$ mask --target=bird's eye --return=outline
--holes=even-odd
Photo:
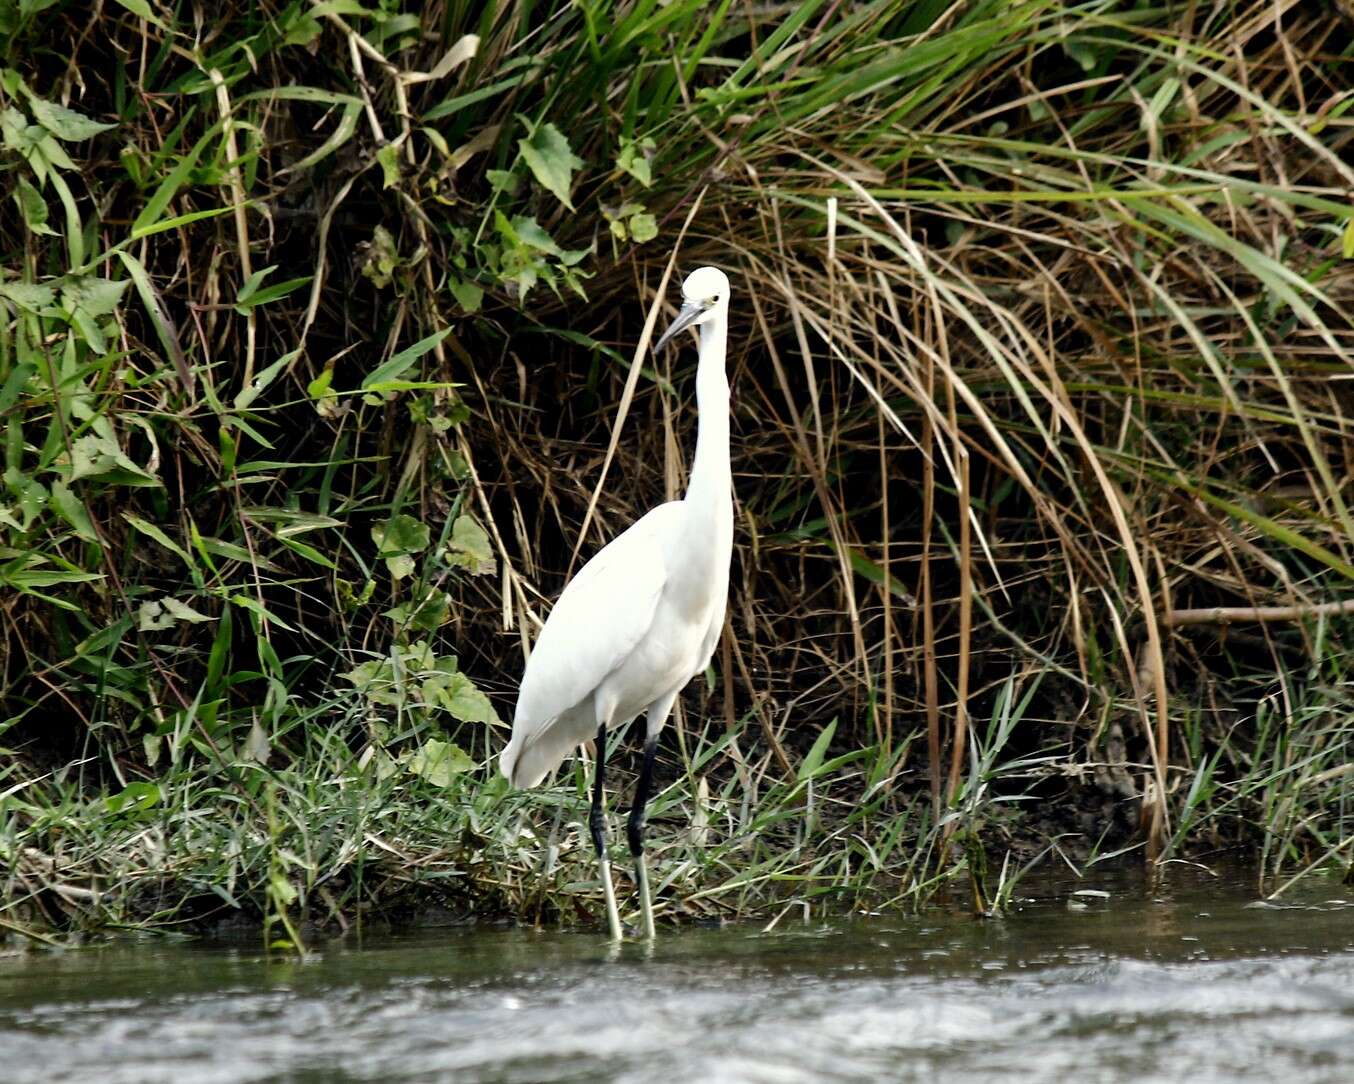
[[[707,303],[713,305],[718,303],[719,298],[717,294],[709,297]]]

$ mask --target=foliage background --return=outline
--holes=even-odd
[[[676,272],[715,262],[737,279],[732,358],[738,539],[729,628],[715,666],[678,716],[656,812],[665,907],[739,912],[777,895],[923,894],[989,851],[1059,848],[1083,861],[1149,840],[1156,855],[1244,840],[1271,882],[1349,854],[1350,349],[1353,237],[1349,15],[1338,5],[886,0],[857,3],[286,3],[263,5],[0,3],[4,486],[0,498],[0,836],[8,927],[197,919],[225,905],[280,921],[426,898],[535,915],[587,913],[579,770],[531,797],[508,795],[491,770],[527,641],[563,580],[586,517],[584,556],[653,502],[680,493],[695,426],[690,351],[644,358],[605,486],[587,517],[642,327],[685,221]]]

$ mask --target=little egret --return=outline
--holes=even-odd
[[[515,787],[532,788],[588,738],[596,738],[596,769],[589,824],[598,859],[612,941],[622,936],[606,845],[603,800],[607,730],[624,726],[644,711],[647,723],[641,770],[627,826],[646,938],[654,938],[653,913],[643,849],[643,834],[658,736],[682,687],[708,666],[724,622],[732,551],[733,516],[729,440],[729,386],[725,367],[730,281],[715,267],[701,267],[684,279],[681,312],[655,345],[655,353],[687,327],[699,326],[699,361],[696,380],[698,439],[686,497],[654,508],[599,551],[566,586],[541,631],[521,681],[511,740],[501,756],[500,769]]]

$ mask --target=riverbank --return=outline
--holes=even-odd
[[[736,519],[727,629],[666,739],[653,831],[662,908],[698,919],[750,914],[794,899],[905,908],[945,885],[999,904],[1008,875],[1035,856],[1081,863],[1131,847],[1169,857],[1240,846],[1278,889],[1305,870],[1346,868],[1354,851],[1354,443],[1354,244],[1350,22],[1341,5],[889,0],[713,5],[692,0],[500,5],[218,4],[204,27],[155,4],[54,1],[0,17],[0,922],[37,936],[128,925],[195,928],[223,913],[265,923],[273,939],[418,907],[575,925],[597,913],[578,768],[544,791],[510,795],[492,772],[527,651],[572,568],[654,505],[681,494],[696,430],[692,351],[637,355],[646,324],[674,300],[672,270],[718,265],[733,284],[728,364]]]

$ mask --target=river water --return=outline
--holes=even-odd
[[[1176,867],[1155,887],[1125,872],[1018,886],[1019,905],[1003,920],[978,920],[945,910],[804,921],[796,908],[767,933],[761,924],[663,930],[651,951],[635,943],[612,953],[596,933],[450,928],[331,942],[303,961],[268,958],[253,945],[144,942],[0,959],[0,1077],[6,1084],[283,1081],[650,1082],[999,1081],[1354,1082],[1354,893],[1335,880],[1311,881],[1283,904],[1262,903],[1245,882]]]

